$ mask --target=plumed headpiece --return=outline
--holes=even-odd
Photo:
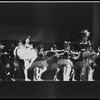
[[[69,47],[70,46],[70,42],[68,41],[64,41],[64,45],[65,43],[64,47]]]
[[[83,36],[89,37],[90,33],[91,34],[87,29],[83,29],[80,33],[81,33],[83,37],[85,37]]]

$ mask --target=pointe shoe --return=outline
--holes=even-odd
[[[32,81],[29,79],[25,79],[25,81]]]
[[[56,81],[61,81],[58,79],[56,79]]]
[[[34,79],[33,81],[38,81],[38,79]]]
[[[83,81],[81,78],[80,81]]]
[[[38,79],[38,81],[43,81],[43,79]]]
[[[65,81],[70,81],[68,80],[62,80]]]
[[[87,81],[96,81],[94,79],[90,79]]]
[[[72,79],[72,81],[78,81],[76,79]]]
[[[53,80],[55,81],[60,81],[60,80],[56,78],[56,79]]]
[[[84,80],[80,79],[80,81],[87,81],[89,80]]]

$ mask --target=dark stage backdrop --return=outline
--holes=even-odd
[[[57,31],[52,29],[42,28],[37,28],[39,27],[35,28],[34,27],[32,28],[33,27],[28,27],[16,26],[4,25],[0,25],[0,31],[1,35],[0,33],[0,39],[5,40],[20,40],[18,39],[24,40],[29,34],[31,36],[31,40],[34,42],[39,41],[47,42],[51,42],[51,43],[56,41],[56,35]]]
[[[0,7],[0,39],[6,40],[4,39],[11,40],[21,39],[24,40],[24,39],[27,35],[31,35],[32,39],[32,41],[38,41],[53,42],[57,42],[60,47],[62,46],[64,40],[69,41],[76,41],[80,40],[80,37],[79,32],[83,29],[85,28],[92,32],[92,13],[93,15],[92,6],[94,4],[84,3],[30,3],[32,4],[28,3],[27,4],[23,3],[17,4],[18,3],[13,4],[7,3],[9,4],[2,4],[1,2]]]

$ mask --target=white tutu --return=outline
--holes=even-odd
[[[27,48],[27,49],[23,47],[19,49],[18,48],[17,53],[20,59],[30,60],[31,59],[35,60],[37,57],[37,53],[35,49],[33,49]]]

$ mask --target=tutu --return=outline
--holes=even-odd
[[[35,49],[26,48],[28,49],[26,49],[23,47],[17,50],[17,54],[20,59],[31,60],[29,59],[34,59],[34,61],[37,57],[37,51],[36,53]]]
[[[97,54],[95,52],[85,51],[84,51],[82,55],[83,59],[87,58],[91,58]]]
[[[62,59],[58,60],[57,64],[60,65],[66,65],[64,66],[69,65],[72,67],[73,67],[73,62],[69,59]]]
[[[46,61],[40,60],[41,61],[37,61],[33,62],[31,66],[29,67],[41,67],[41,68],[45,66],[48,67],[48,63]]]

